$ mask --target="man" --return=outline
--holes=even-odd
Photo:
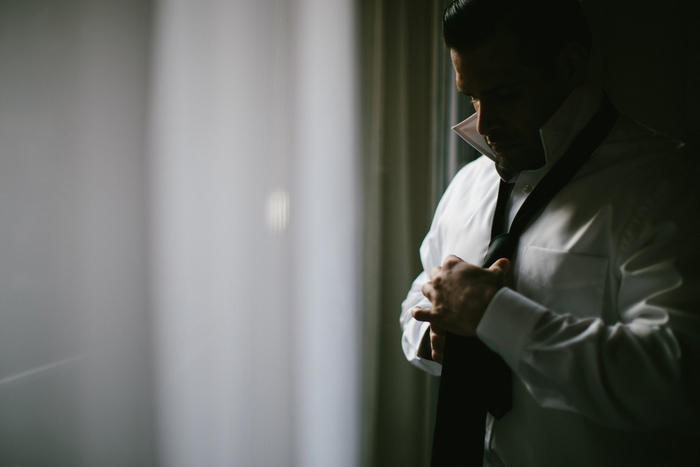
[[[461,169],[445,192],[420,251],[424,270],[415,280],[402,307],[403,349],[410,362],[434,375],[440,374],[446,333],[476,337],[503,358],[512,371],[512,409],[498,420],[489,414],[486,421],[483,464],[489,466],[697,466],[700,443],[698,425],[700,374],[700,257],[698,219],[697,172],[685,146],[646,129],[622,114],[570,181],[526,224],[511,260],[501,259],[482,269],[495,221],[510,227],[520,207],[560,159],[567,158],[578,135],[595,116],[607,97],[587,80],[590,37],[580,5],[574,0],[458,0],[447,8],[443,19],[444,40],[452,56],[458,90],[472,98],[476,112],[456,130],[485,155]],[[511,192],[494,222],[497,197],[502,180]]]

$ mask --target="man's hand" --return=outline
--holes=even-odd
[[[427,333],[423,336],[418,353],[419,357],[432,360],[438,363],[442,364],[445,344],[446,331],[439,326],[440,325],[431,324]],[[414,307],[414,310],[420,310],[420,307]]]
[[[441,364],[443,363],[444,347],[445,346],[446,330],[436,324],[430,324],[430,340],[432,352],[431,356],[434,361]]]
[[[510,262],[504,258],[498,260],[488,269],[481,268],[465,262],[456,256],[450,255],[445,260],[442,266],[437,266],[431,269],[430,280],[422,285],[422,293],[431,301],[432,307],[427,309],[416,307],[411,311],[415,320],[431,322],[431,344],[433,344],[433,352],[441,359],[442,345],[444,345],[444,333],[448,331],[459,335],[474,336],[478,325],[487,307],[495,295],[506,284],[506,274],[510,268]],[[438,346],[437,350],[433,341],[433,332],[435,332],[435,341]]]

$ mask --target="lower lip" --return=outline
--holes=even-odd
[[[491,145],[491,149],[497,154],[502,154],[510,151],[514,148],[518,146],[517,144],[493,144],[495,145]]]

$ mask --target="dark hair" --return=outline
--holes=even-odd
[[[536,65],[547,68],[552,64],[559,51],[570,42],[579,42],[590,53],[591,43],[591,34],[581,5],[578,0],[456,0],[445,9],[443,16],[443,38],[446,46],[459,52],[464,52],[484,44],[498,33],[510,34],[517,40],[525,57]]]

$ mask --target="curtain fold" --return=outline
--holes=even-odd
[[[401,351],[399,317],[400,305],[412,281],[421,269],[417,250],[429,226],[433,208],[433,179],[437,157],[434,119],[437,113],[437,72],[436,53],[439,49],[439,20],[442,9],[440,2],[383,0],[361,2],[363,121],[365,177],[365,212],[367,217],[365,233],[365,346],[364,466],[400,465],[405,466],[424,466],[429,452],[430,408],[429,377],[407,363]]]

